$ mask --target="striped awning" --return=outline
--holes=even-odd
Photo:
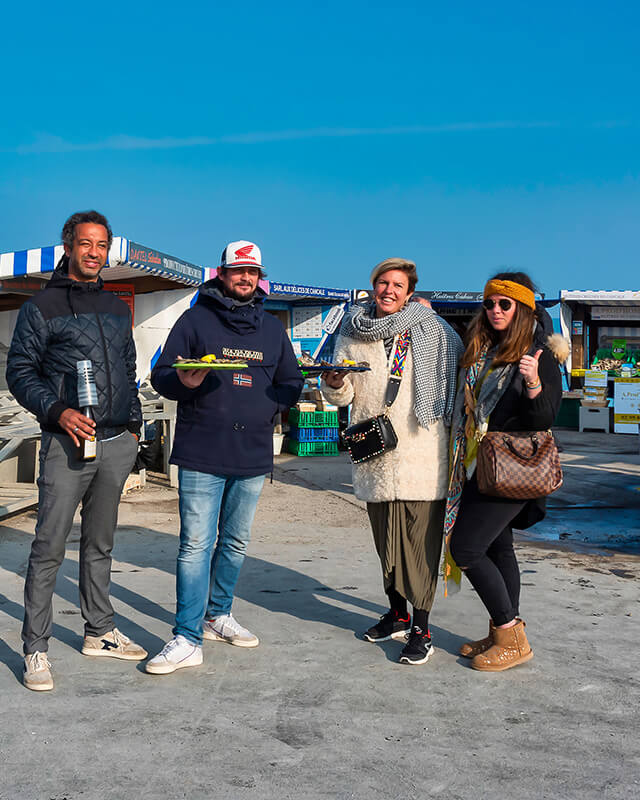
[[[123,237],[114,237],[109,253],[106,265],[101,274],[104,281],[123,281],[137,277],[142,273],[159,276],[183,285],[194,286],[200,285],[205,279],[205,268],[136,243]],[[51,246],[4,253],[0,254],[0,279],[22,278],[26,276],[48,278],[64,253],[62,245]]]

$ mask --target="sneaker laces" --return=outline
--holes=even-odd
[[[224,615],[217,618],[214,623],[220,622],[220,626],[225,626],[231,629],[234,634],[239,635],[243,633],[248,633],[248,631],[239,624],[231,614],[227,614],[229,615]]]
[[[118,646],[123,646],[127,645],[131,643],[131,639],[114,627],[111,632],[113,637],[114,643]]]
[[[159,652],[157,657],[165,657],[169,655],[172,651],[182,645],[183,642],[187,643],[187,640],[182,637],[174,637],[173,639],[166,643],[160,652]],[[183,641],[179,641],[180,638]]]
[[[37,651],[28,657],[30,668],[33,671],[37,671],[46,669],[50,669],[51,665],[45,652]]]

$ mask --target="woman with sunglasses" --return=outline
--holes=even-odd
[[[543,431],[552,426],[560,406],[562,387],[558,363],[568,357],[568,343],[558,334],[548,335],[550,318],[542,308],[536,309],[533,281],[523,272],[501,272],[485,285],[483,305],[470,324],[465,342],[451,432],[451,472],[445,521],[445,532],[451,557],[468,578],[490,614],[488,637],[463,644],[459,653],[469,658],[474,669],[485,671],[501,671],[525,662],[534,657],[519,616],[520,574],[514,550],[512,528],[525,529],[545,516],[545,498],[523,501],[485,495],[479,492],[475,471],[478,443],[486,431]]]

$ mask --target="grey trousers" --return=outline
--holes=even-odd
[[[123,487],[137,455],[137,441],[130,432],[126,431],[118,437],[104,442],[97,441],[97,458],[90,463],[77,460],[76,449],[68,435],[43,432],[40,457],[38,518],[26,576],[24,602],[25,613],[22,634],[25,654],[48,650],[48,642],[52,629],[52,599],[58,570],[64,559],[66,543],[77,507],[82,501],[79,564],[80,609],[85,622],[85,635],[100,636],[113,628],[113,609],[109,598],[111,557],[119,503]]]

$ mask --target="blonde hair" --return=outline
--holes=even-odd
[[[416,264],[412,261],[397,257],[392,257],[382,261],[373,268],[370,277],[370,281],[373,286],[380,275],[389,270],[400,270],[407,274],[409,285],[409,292],[412,293],[417,285],[418,279]]]

